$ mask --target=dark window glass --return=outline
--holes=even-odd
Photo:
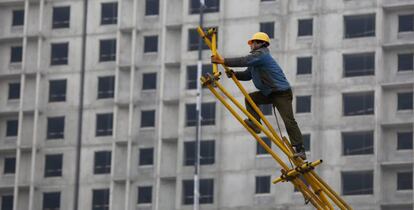
[[[373,171],[354,171],[350,172],[342,172],[342,194],[345,195],[356,195],[369,194],[373,194]]]
[[[264,23],[260,23],[260,32],[262,32],[266,33],[269,37],[269,38],[273,39],[274,37],[274,24],[276,23],[272,22],[262,22]]]
[[[272,109],[273,109],[273,105],[271,104],[262,104],[264,105],[260,105],[259,107],[263,114],[266,115],[271,115],[273,114]]]
[[[59,102],[66,101],[66,95],[67,83],[66,79],[62,80],[53,80],[49,81],[49,102]]]
[[[11,46],[11,51],[10,62],[13,63],[18,63],[22,62],[22,46],[13,46],[12,48]]]
[[[104,77],[99,77],[98,80],[98,99],[112,98],[114,97],[114,93],[115,77],[113,76],[106,76]]]
[[[108,189],[96,189],[92,191],[93,195],[92,196],[92,210],[109,210],[109,200],[110,190]]]
[[[96,119],[96,136],[108,136],[112,135],[113,125],[113,114],[111,113],[106,113],[104,114],[97,114]]]
[[[53,21],[52,28],[69,28],[70,24],[70,7],[68,6],[64,6],[66,7],[54,7],[53,10]]]
[[[344,19],[345,24],[344,35],[345,38],[349,38],[368,37],[375,36],[375,14],[366,14],[364,15],[359,15],[345,16]]]
[[[13,174],[15,173],[15,169],[16,159],[15,157],[8,157],[10,158],[5,158],[4,161],[4,174]]]
[[[49,192],[47,193],[43,193],[43,210],[59,210],[60,208],[60,192]]]
[[[311,111],[311,96],[297,96],[296,99],[297,100],[296,105],[296,113],[310,113]]]
[[[13,11],[12,26],[20,26],[24,25],[24,10],[15,10]]]
[[[100,51],[99,60],[100,62],[111,61],[115,61],[116,59],[116,40],[114,39],[110,39],[106,40],[100,40]]]
[[[261,0],[261,2],[272,1],[276,1],[274,0]]]
[[[215,123],[215,104],[214,102],[212,103],[203,103],[201,107],[201,125],[214,125]],[[196,104],[187,104],[186,107],[186,126],[196,126],[197,122]]]
[[[203,11],[204,13],[208,13],[219,12],[219,8],[220,2],[219,0],[205,0],[205,6]],[[200,0],[190,0],[190,4],[189,13],[192,14],[196,14],[200,13]]]
[[[409,132],[398,132],[397,135],[397,149],[400,150],[409,149],[409,150],[413,149],[413,132],[411,131]]]
[[[55,43],[51,44],[51,65],[64,65],[68,64],[68,43]]]
[[[64,137],[65,118],[65,117],[61,116],[63,117],[51,117],[47,119],[47,139],[63,139]]]
[[[19,99],[20,97],[20,83],[9,83],[9,88],[8,99]]]
[[[47,177],[53,177],[62,176],[62,169],[63,155],[61,154],[57,154],[55,155],[46,155],[45,158],[45,167],[44,176]]]
[[[357,132],[350,132],[342,133],[343,151],[343,155],[354,155],[373,154],[374,152],[374,142],[373,131],[361,131]]]
[[[111,151],[97,151],[99,152],[95,152],[94,159],[94,174],[106,174],[110,173],[111,169]]]
[[[156,89],[157,83],[157,74],[155,73],[147,73],[143,74],[143,80],[142,84],[143,84],[142,88],[143,90],[147,90]]]
[[[343,55],[343,59],[344,77],[352,77],[357,76],[374,75],[375,73],[375,53],[360,53],[356,54],[353,54]]]
[[[414,60],[413,62],[414,54],[412,53],[407,53],[405,54],[398,54],[398,71],[413,71],[414,67]]]
[[[365,115],[375,114],[374,113],[374,92],[361,92],[359,93],[351,93],[343,94],[343,107],[344,105],[343,112],[344,116]]]
[[[138,204],[151,203],[152,201],[152,186],[142,186],[138,187],[138,198],[137,202]]]
[[[13,210],[13,195],[3,195],[1,198],[1,210]]]
[[[157,52],[158,50],[158,36],[145,36],[144,39],[144,53],[153,52]]]
[[[409,171],[405,172],[398,172],[397,175],[397,190],[412,190],[413,188],[413,173],[412,171]]]
[[[400,15],[399,18],[399,32],[403,32],[414,31],[414,14],[409,14],[411,15]]]
[[[412,110],[413,108],[413,92],[406,92],[404,93],[398,93],[398,101],[397,110]]]
[[[302,135],[303,137],[303,145],[305,149],[306,152],[309,152],[311,149],[311,135],[309,134],[304,134]]]
[[[196,29],[189,29],[188,38],[188,49],[189,51],[193,51],[198,50],[198,47],[199,41],[202,41],[202,49],[205,50],[210,48],[205,44],[203,40],[201,40],[199,35]]]
[[[199,202],[200,204],[204,204],[213,203],[214,201],[214,180],[212,179],[200,179],[200,183],[199,181],[200,187],[200,192]],[[185,205],[189,204],[193,204],[194,190],[194,184],[193,180],[184,180],[183,183],[183,204]]]
[[[298,36],[312,36],[313,34],[313,19],[305,19],[301,20],[298,20]]]
[[[117,24],[118,9],[118,5],[117,2],[112,2],[110,3],[102,3],[101,8],[101,25],[113,24]]]
[[[298,57],[297,60],[297,75],[310,74],[312,73],[312,57]]]
[[[139,151],[139,165],[153,165],[154,148],[141,148]]]
[[[207,165],[214,164],[215,162],[215,141],[213,140],[207,140],[205,141],[201,141],[200,144],[200,165]],[[187,166],[191,166],[195,164],[196,145],[194,141],[190,142],[185,142],[184,145],[184,165]]]
[[[258,194],[270,193],[270,185],[271,179],[270,181],[270,176],[256,176],[256,184],[255,193]]]
[[[159,13],[159,0],[146,0],[146,4],[145,4],[146,6],[145,15],[158,15]]]
[[[187,66],[187,89],[196,89],[197,87],[197,81],[200,79],[198,78],[197,77],[197,66],[195,65],[190,65],[192,66]],[[205,64],[207,65],[202,65],[202,71],[201,75],[205,75],[208,73],[212,74],[212,65],[210,64]],[[204,86],[203,88],[205,88]]]
[[[261,155],[268,154],[266,150],[257,142],[256,145],[256,155]],[[262,137],[262,139],[266,144],[267,145],[271,148],[271,140],[267,137]]]
[[[146,111],[142,111],[141,114],[141,127],[154,127],[155,125],[155,110],[148,110]]]
[[[6,126],[6,136],[9,137],[13,137],[18,135],[18,120],[8,120],[6,124],[7,128]]]

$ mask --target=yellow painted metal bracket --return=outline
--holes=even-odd
[[[280,182],[289,181],[302,193],[306,201],[311,202],[317,209],[328,210],[335,209],[327,198],[328,197],[342,210],[352,210],[352,208],[328,185],[315,173],[314,168],[322,163],[322,159],[312,162],[305,162],[299,158],[293,158],[293,150],[287,138],[280,138],[272,126],[238,80],[234,74],[231,78],[243,94],[249,103],[259,115],[265,126],[258,122],[218,81],[221,75],[217,65],[213,65],[213,75],[209,74],[204,75],[200,79],[203,85],[209,89],[214,95],[251,134],[255,139],[275,160],[282,168],[282,175],[273,181],[274,184]],[[280,148],[283,153],[294,163],[296,167],[290,168],[284,162],[249,126],[244,122],[242,117],[234,110],[226,100],[225,96],[232,101],[256,126],[260,128],[269,139]],[[212,54],[222,58],[217,51],[217,35],[215,29],[210,29],[206,32],[198,26],[197,30],[199,34],[203,39],[207,46],[212,50]],[[299,177],[301,174],[305,180],[309,185],[309,188]],[[226,72],[230,71],[229,67],[222,65]],[[218,88],[223,94],[218,93],[215,88]]]

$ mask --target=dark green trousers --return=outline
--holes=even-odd
[[[253,92],[249,94],[252,99],[257,105],[268,104],[272,104],[276,107],[280,114],[284,123],[290,140],[292,145],[303,144],[302,134],[295,119],[293,114],[292,103],[292,93],[291,89],[286,91],[278,91],[274,92],[268,96],[263,95],[260,91]],[[249,104],[247,100],[245,100],[246,108],[260,123],[260,118],[258,114],[254,111],[253,107]]]

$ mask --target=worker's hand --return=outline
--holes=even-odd
[[[220,64],[224,64],[224,60],[219,56],[215,55],[212,55],[211,58],[211,63]]]
[[[232,76],[236,73],[231,69],[227,70],[229,71],[225,71],[226,74],[228,78],[232,78]]]

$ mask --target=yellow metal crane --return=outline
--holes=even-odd
[[[351,210],[352,208],[326,183],[315,173],[314,168],[322,163],[322,159],[311,162],[306,162],[299,158],[293,158],[294,151],[286,137],[279,137],[275,130],[249,95],[234,74],[231,78],[250,104],[259,115],[265,125],[260,124],[222,85],[219,81],[221,74],[218,70],[218,64],[213,64],[213,75],[209,74],[204,75],[200,78],[202,85],[208,88],[214,95],[231,113],[251,134],[255,139],[273,158],[282,168],[280,176],[272,181],[273,185],[279,182],[291,182],[297,190],[301,192],[305,199],[314,205],[317,210],[334,210],[333,203],[342,210]],[[270,140],[280,148],[280,149],[295,166],[291,168],[265,143],[261,137],[257,134],[243,121],[243,117],[238,114],[233,106],[238,108],[258,127],[259,127]],[[220,56],[217,51],[217,31],[212,27],[205,32],[200,26],[197,30],[205,43],[211,50],[213,55]],[[226,72],[231,71],[227,66],[222,65]],[[308,187],[300,177],[301,175],[309,186]],[[228,101],[229,99],[234,104],[232,106]]]

